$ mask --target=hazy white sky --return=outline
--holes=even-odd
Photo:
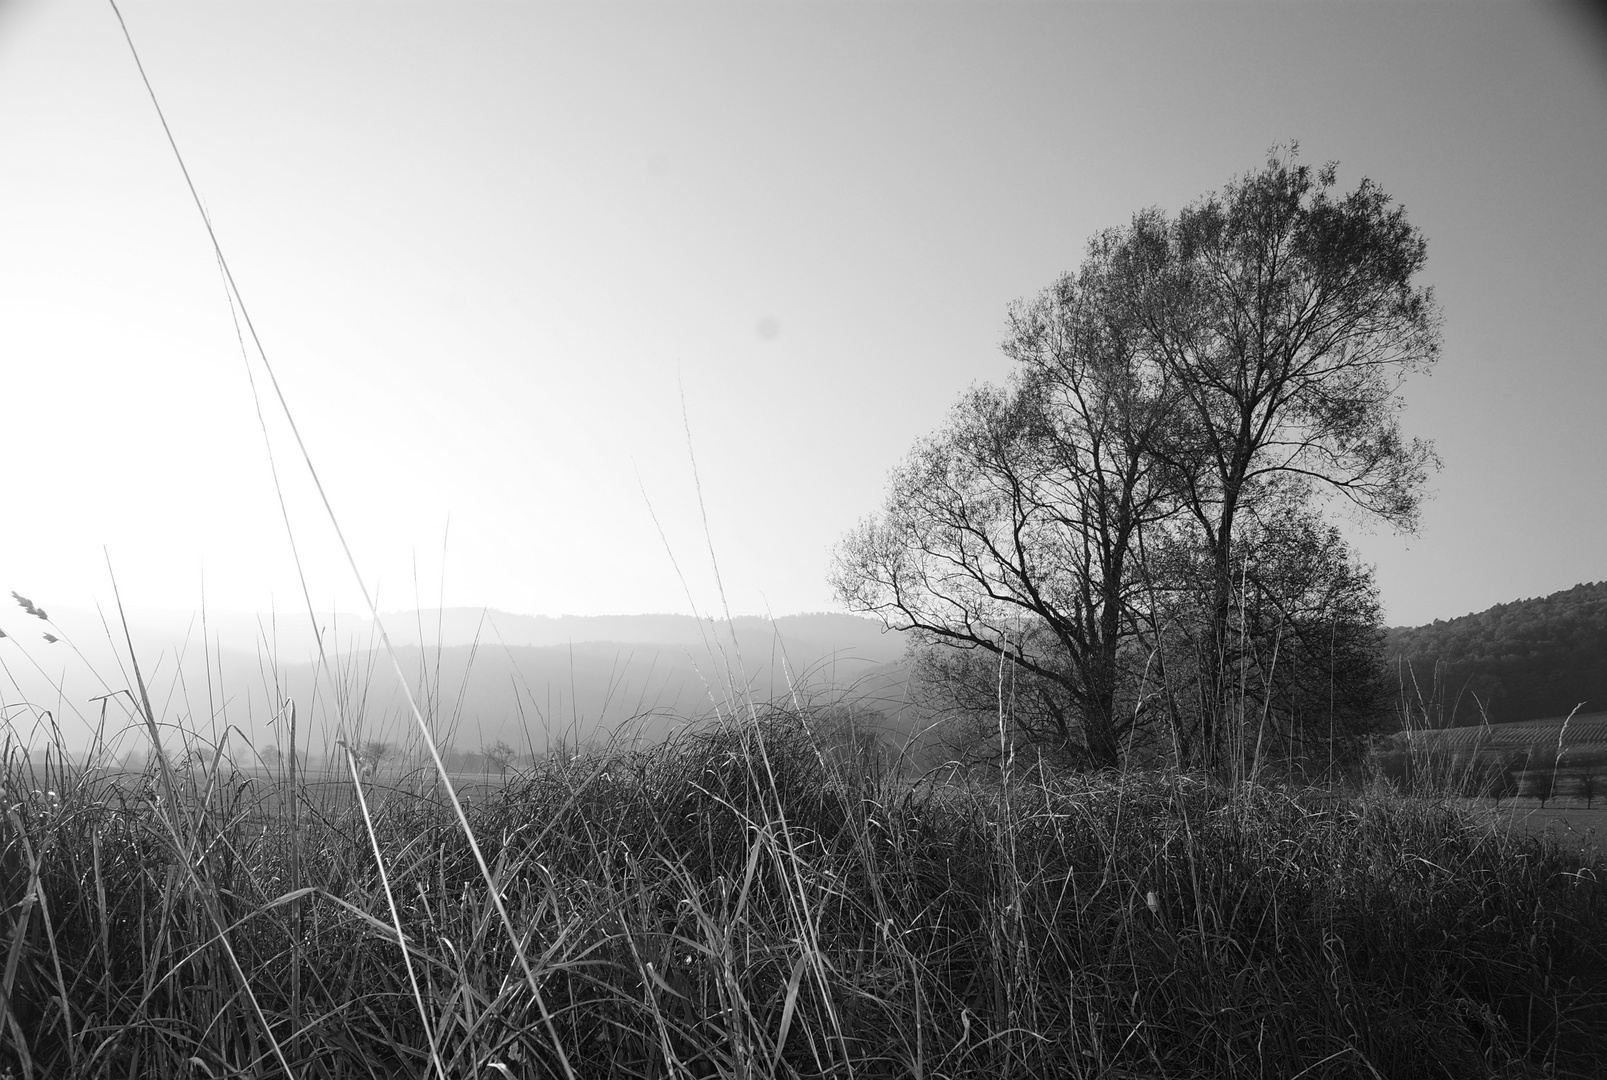
[[[359,563],[389,609],[437,599],[536,614],[689,610],[642,493],[650,499],[699,608],[717,608],[682,419],[683,389],[710,530],[733,611],[778,614],[833,606],[824,578],[830,545],[880,500],[887,471],[972,380],[999,379],[1005,307],[1079,263],[1086,237],[1151,205],[1173,210],[1260,163],[1271,143],[1298,138],[1309,162],[1338,159],[1345,187],[1369,175],[1406,206],[1431,243],[1428,270],[1448,320],[1440,370],[1407,387],[1407,430],[1436,441],[1446,464],[1417,539],[1360,535],[1394,623],[1418,623],[1607,576],[1607,60],[1601,28],[1571,9],[1530,4],[829,4],[127,3],[124,14]],[[109,599],[103,545],[129,602],[181,608],[211,607],[295,609],[301,600],[239,346],[210,246],[108,4],[83,0],[0,3],[0,487],[0,587],[61,605]],[[312,594],[319,606],[361,607],[281,423],[269,424]]]

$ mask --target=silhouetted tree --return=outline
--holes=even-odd
[[[1351,658],[1373,647],[1377,627],[1372,585],[1330,530],[1287,535],[1290,521],[1310,522],[1317,500],[1338,493],[1365,515],[1411,528],[1432,449],[1399,435],[1395,393],[1404,374],[1431,365],[1439,350],[1438,316],[1430,293],[1411,284],[1426,258],[1423,239],[1370,181],[1336,197],[1334,170],[1297,165],[1293,147],[1172,218],[1153,210],[1095,238],[1080,270],[1013,311],[1004,352],[1018,362],[1007,388],[975,388],[894,473],[884,509],[843,540],[833,581],[842,602],[913,634],[918,645],[960,650],[932,653],[923,670],[974,713],[991,685],[997,714],[1002,673],[1020,690],[1009,718],[1016,733],[1097,766],[1115,764],[1156,714],[1168,716],[1180,759],[1217,768],[1248,751],[1245,659],[1255,654],[1267,701],[1283,700],[1287,716],[1313,717],[1311,678],[1325,671],[1334,688],[1340,639]],[[1295,649],[1281,683],[1265,647]],[[1327,637],[1327,667],[1315,664],[1321,637]],[[1146,671],[1162,689],[1146,692]]]
[[[1526,797],[1537,799],[1543,808],[1554,794],[1557,761],[1555,751],[1549,748],[1538,747],[1531,750],[1522,775],[1521,794]]]
[[[1239,531],[1258,507],[1288,500],[1292,489],[1342,496],[1363,514],[1402,529],[1414,528],[1426,472],[1437,464],[1430,446],[1400,435],[1396,393],[1405,374],[1432,366],[1440,349],[1439,315],[1430,290],[1412,284],[1426,260],[1426,242],[1386,195],[1365,178],[1353,192],[1335,195],[1336,168],[1299,165],[1294,146],[1270,156],[1264,169],[1233,181],[1173,217],[1147,210],[1108,240],[1116,251],[1113,296],[1124,304],[1122,324],[1141,328],[1143,354],[1172,381],[1182,405],[1178,423],[1154,449],[1190,477],[1186,504],[1194,531],[1209,557],[1211,642],[1201,675],[1206,685],[1203,749],[1209,762],[1220,763],[1235,694],[1230,663]]]
[[[1024,707],[1011,713],[1013,728],[1032,741],[1099,766],[1116,765],[1137,715],[1123,699],[1133,626],[1128,605],[1138,590],[1137,538],[1147,522],[1176,508],[1173,470],[1145,448],[1160,438],[1170,407],[1165,377],[1142,359],[1110,293],[1108,257],[1096,242],[1080,274],[1065,276],[1031,302],[1014,306],[1004,352],[1018,363],[1007,388],[977,387],[964,396],[941,431],[920,443],[893,476],[883,511],[843,539],[832,576],[838,596],[849,608],[877,615],[891,628],[913,632],[918,647],[948,647],[930,656],[927,669],[956,690],[955,703],[974,712],[970,699],[1000,680],[984,674],[1003,665],[1026,691]]]
[[[362,750],[358,756],[360,766],[370,775],[377,774],[385,760],[392,755],[395,748],[391,743],[376,740],[372,740],[363,744]]]
[[[1497,804],[1504,798],[1516,797],[1519,793],[1526,762],[1524,755],[1507,755],[1493,770],[1490,794]]]
[[[499,740],[489,746],[483,747],[481,752],[490,767],[497,769],[504,779],[516,755],[515,749],[505,741]]]
[[[1601,775],[1596,765],[1592,763],[1585,767],[1580,776],[1577,789],[1579,796],[1585,798],[1587,803],[1587,808],[1593,807],[1594,798],[1600,794],[1601,780]]]
[[[1251,766],[1287,762],[1303,771],[1316,767],[1327,769],[1351,763],[1365,736],[1382,730],[1389,715],[1390,687],[1382,660],[1382,612],[1370,569],[1359,564],[1337,531],[1308,505],[1292,504],[1268,518],[1257,515],[1241,524],[1235,560],[1238,573],[1230,607],[1232,636],[1225,644],[1216,644],[1210,552],[1199,546],[1149,564],[1157,582],[1157,599],[1149,612],[1155,626],[1156,654],[1166,657],[1166,682],[1187,692],[1172,696],[1169,716],[1182,760],[1201,760],[1215,704],[1209,695],[1213,663],[1227,663],[1233,678],[1234,722],[1224,734],[1230,758]]]

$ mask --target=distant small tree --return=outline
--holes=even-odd
[[[516,755],[515,749],[505,741],[500,740],[489,746],[482,747],[482,754],[489,766],[496,768],[504,779]]]
[[[276,772],[281,767],[284,755],[277,746],[270,745],[261,750],[259,755],[263,765],[269,772]]]
[[[1578,796],[1585,798],[1587,803],[1587,808],[1591,808],[1595,797],[1600,794],[1601,776],[1597,769],[1596,765],[1592,763],[1586,767],[1578,782]]]
[[[1489,793],[1498,806],[1501,799],[1515,796],[1519,793],[1521,776],[1524,770],[1524,759],[1520,756],[1507,758],[1492,770]]]
[[[1521,794],[1528,797],[1537,799],[1543,808],[1552,797],[1555,789],[1556,759],[1555,753],[1542,749],[1537,749],[1530,754],[1524,770]]]
[[[368,775],[377,774],[384,760],[392,755],[394,748],[390,743],[374,740],[364,744],[359,755],[359,764]]]

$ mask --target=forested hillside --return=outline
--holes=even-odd
[[[1500,604],[1482,612],[1411,628],[1392,628],[1387,632],[1386,651],[1392,667],[1399,671],[1414,702],[1420,690],[1423,700],[1443,704],[1443,721],[1454,726],[1481,723],[1481,704],[1491,722],[1516,721],[1564,715],[1583,701],[1585,713],[1607,709],[1607,581],[1583,584],[1548,596]]]

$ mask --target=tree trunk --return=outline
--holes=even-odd
[[[1205,661],[1201,751],[1207,771],[1224,779],[1230,779],[1234,771],[1231,756],[1234,752],[1232,734],[1236,722],[1231,674],[1228,663],[1233,603],[1232,536],[1242,480],[1230,480],[1224,487],[1223,505],[1213,540],[1213,586],[1210,642]]]

